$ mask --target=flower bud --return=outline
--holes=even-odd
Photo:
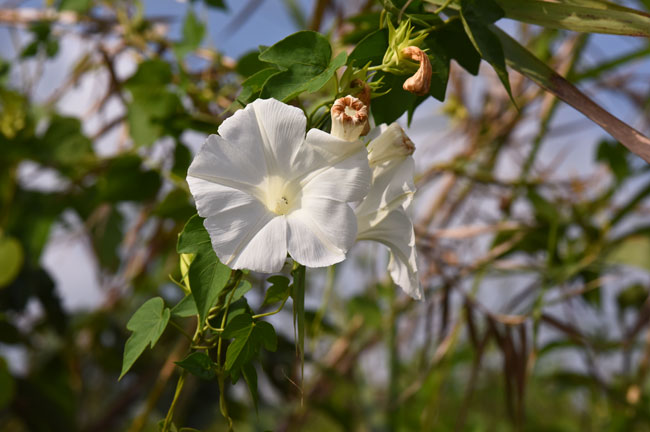
[[[350,95],[337,99],[331,109],[331,117],[332,121],[331,134],[336,137],[348,141],[354,141],[358,139],[368,122],[368,111],[366,105],[360,100]]]
[[[195,258],[195,254],[190,254],[184,253],[180,255],[180,267],[182,284],[185,292],[188,294],[192,291],[190,291],[189,272],[189,268],[191,263]]]
[[[415,150],[415,145],[397,123],[393,123],[387,128],[379,136],[368,144],[369,159],[369,163],[371,167],[375,166],[387,161],[399,159],[403,159],[412,154]]]
[[[420,65],[416,73],[405,81],[403,85],[403,89],[417,95],[423,96],[428,94],[430,86],[432,73],[432,69],[430,61],[427,55],[419,48],[415,46],[408,46],[401,51],[402,55],[411,59],[411,60],[418,61]]]

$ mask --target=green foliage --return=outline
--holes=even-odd
[[[263,302],[262,306],[271,305],[286,301],[289,296],[291,292],[291,288],[289,284],[290,283],[289,279],[283,276],[275,275],[277,276],[271,276],[266,280],[272,284],[267,290]]]
[[[200,21],[192,9],[190,8],[187,13],[185,19],[182,31],[182,40],[174,44],[174,52],[181,59],[191,52],[195,51],[200,45],[205,35],[205,24]]]
[[[172,75],[170,64],[161,60],[149,60],[141,63],[135,74],[124,83],[124,87],[130,91],[133,100],[128,106],[127,116],[131,136],[137,146],[150,146],[157,139],[169,133],[175,133],[172,126],[174,117],[182,112],[181,103],[177,95],[171,92],[168,88],[171,83]]]
[[[277,348],[277,338],[273,326],[267,322],[263,321],[254,321],[251,315],[243,313],[233,318],[228,324],[224,330],[223,337],[229,339],[234,339],[228,347],[226,354],[225,370],[229,372],[234,382],[238,379],[244,364],[249,363],[256,358],[262,347],[269,351],[275,351]]]
[[[645,340],[650,246],[645,215],[650,188],[647,166],[624,147],[648,160],[649,141],[577,90],[583,80],[627,94],[638,116],[647,108],[644,94],[625,85],[632,61],[647,61],[647,45],[585,63],[592,42],[572,31],[648,36],[648,14],[602,0],[456,0],[370,2],[353,17],[342,13],[336,32],[300,31],[233,61],[206,45],[193,57],[205,38],[213,8],[226,9],[224,0],[193,1],[173,22],[181,24],[180,36],[164,34],[169,17],[158,18],[138,1],[132,3],[61,0],[47,3],[71,14],[31,12],[6,26],[20,25],[15,54],[0,63],[0,344],[11,347],[0,361],[0,429],[9,431],[92,430],[155,430],[160,410],[170,405],[169,419],[157,425],[162,431],[303,429],[308,430],[648,430]],[[389,284],[376,284],[373,257],[350,273],[351,259],[327,280],[322,299],[312,310],[323,274],[296,266],[290,274],[262,275],[231,269],[219,262],[184,181],[192,156],[189,146],[193,132],[216,133],[219,123],[238,107],[261,97],[277,97],[305,109],[310,125],[328,131],[330,103],[350,91],[353,78],[368,82],[372,91],[371,112],[376,124],[412,115],[430,95],[440,101],[449,120],[449,160],[428,163],[436,142],[418,141],[419,188],[424,195],[444,175],[445,193],[418,223],[417,242],[427,284],[426,306],[395,296]],[[525,79],[510,90],[506,65],[589,116],[613,136],[596,147],[599,183],[539,162],[539,151],[556,125],[559,109]],[[68,292],[43,269],[45,246],[79,239],[90,254],[104,296],[96,310],[65,310],[59,293]],[[389,45],[387,27],[410,21],[434,70],[429,95],[418,97],[401,89],[414,64],[389,72],[380,69]],[[93,41],[91,50],[78,57],[59,88],[40,94],[50,76],[41,67],[58,56],[61,33]],[[95,73],[109,78],[92,108],[78,118],[62,113],[60,99]],[[481,59],[488,62],[521,106],[520,112],[499,92],[486,91],[450,61],[477,76]],[[308,17],[290,0],[284,2],[300,27],[324,28],[332,16],[329,8]],[[124,80],[119,62],[124,54],[138,62],[135,73]],[[588,358],[591,367],[568,371],[564,355]],[[45,169],[58,179],[51,190],[41,190],[37,182]],[[241,376],[246,381],[253,403],[231,389]],[[107,102],[120,104],[126,117],[105,118]],[[500,17],[535,25],[520,31],[517,23],[500,31]],[[386,380],[376,380],[375,358],[387,363]],[[172,374],[170,355],[187,350]],[[606,376],[592,374],[602,360],[609,362]],[[116,152],[104,157],[104,140],[108,135]],[[294,336],[290,332],[289,296],[293,303]],[[254,9],[232,21],[243,27]],[[574,154],[584,160],[587,137]],[[162,298],[175,299],[184,296],[169,309]],[[179,253],[190,267],[179,271]],[[130,306],[143,304],[128,321]],[[309,372],[303,383],[300,372],[306,362]],[[173,146],[153,144],[165,136]],[[560,64],[566,80],[551,68]],[[172,380],[182,371],[175,393]],[[114,381],[128,372],[133,379]],[[61,21],[75,15],[75,25]],[[584,312],[598,320],[582,320]]]
[[[492,0],[461,0],[461,16],[464,28],[468,36],[476,49],[487,62],[493,67],[502,83],[513,101],[514,101],[506,68],[505,59],[502,46],[498,38],[487,26],[495,22],[504,16],[503,12],[497,4]]]
[[[217,365],[212,361],[208,355],[202,352],[193,352],[181,361],[175,363],[192,374],[204,380],[210,380],[216,377],[215,367]]]
[[[120,375],[120,379],[129,371],[135,362],[144,351],[147,346],[153,348],[166,328],[170,318],[170,309],[165,307],[163,299],[159,297],[155,297],[145,302],[134,314],[128,322],[126,327],[133,332],[127,341],[124,350],[124,354],[122,368]]]
[[[207,318],[209,309],[214,306],[220,294],[230,279],[231,270],[219,261],[212,248],[208,234],[203,225],[203,219],[196,215],[189,219],[178,239],[177,249],[178,253],[195,253],[196,255],[190,267],[189,278],[193,296],[201,322]]]
[[[344,52],[331,59],[332,52],[328,40],[318,33],[309,31],[302,31],[289,36],[259,54],[259,60],[276,65],[281,71],[267,77],[262,86],[261,97],[271,97],[284,101],[291,100],[303,92],[315,92],[319,90],[331,79],[338,68],[345,64],[347,56]]]
[[[2,271],[0,274],[0,289],[10,283],[16,278],[22,267],[24,259],[24,254],[23,249],[19,241],[13,237],[1,236],[0,234],[0,263],[2,263]]]

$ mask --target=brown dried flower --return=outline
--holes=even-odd
[[[408,91],[417,95],[423,96],[428,94],[430,86],[432,73],[432,69],[430,61],[427,55],[419,48],[415,46],[408,46],[401,51],[402,55],[420,63],[419,68],[416,73],[405,81],[403,85],[404,90]]]

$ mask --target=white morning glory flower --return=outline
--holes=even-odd
[[[368,240],[380,242],[388,247],[390,251],[388,269],[393,281],[409,295],[418,300],[422,298],[422,292],[418,276],[414,229],[411,218],[408,213],[415,192],[414,177],[414,161],[411,155],[414,150],[414,145],[398,124],[393,123],[368,145],[368,156],[370,165],[373,171],[371,188],[366,197],[356,208],[358,231],[357,240]]]
[[[295,261],[310,267],[328,266],[343,260],[357,233],[356,217],[348,202],[360,201],[367,193],[371,178],[366,151],[362,143],[345,141],[319,130],[311,129],[305,137],[306,119],[301,110],[272,99],[255,101],[222,123],[218,131],[219,135],[210,135],[190,165],[187,180],[199,213],[210,236],[213,248],[221,261],[233,269],[246,269],[268,273],[280,271],[288,252]]]

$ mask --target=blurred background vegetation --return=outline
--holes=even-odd
[[[417,146],[418,188],[415,216],[425,302],[414,302],[395,290],[385,275],[385,250],[360,244],[335,271],[310,271],[307,297],[308,337],[304,383],[295,356],[290,311],[272,318],[280,337],[278,352],[264,355],[259,373],[260,404],[257,413],[242,382],[228,394],[236,430],[385,431],[437,430],[650,431],[650,387],[647,376],[650,359],[650,177],[647,164],[589,121],[517,73],[509,73],[514,105],[493,70],[483,63],[456,22],[444,27],[447,39],[437,66],[450,72],[436,81],[444,103],[430,99],[400,119]],[[7,1],[0,3],[0,419],[1,431],[155,431],[172,398],[178,362],[188,347],[172,329],[118,382],[128,317],[146,300],[157,294],[173,305],[183,294],[169,278],[180,279],[175,245],[178,233],[195,210],[183,178],[199,143],[236,109],[242,82],[259,69],[257,45],[269,45],[298,29],[309,28],[330,35],[334,51],[349,50],[378,27],[381,5],[374,1],[208,0],[191,2],[95,0]],[[647,135],[650,130],[650,48],[647,38],[594,35],[501,20],[498,25],[611,112]],[[219,411],[217,384],[190,376],[176,410],[176,423],[206,431],[226,430]],[[394,93],[377,99],[375,120],[393,121],[392,105],[405,103]],[[261,303],[266,285],[260,276],[249,301]],[[650,1],[623,2],[639,10],[650,11]],[[305,107],[316,105],[321,94],[301,99]],[[393,1],[405,10],[421,2]],[[407,100],[414,109],[422,100]]]

